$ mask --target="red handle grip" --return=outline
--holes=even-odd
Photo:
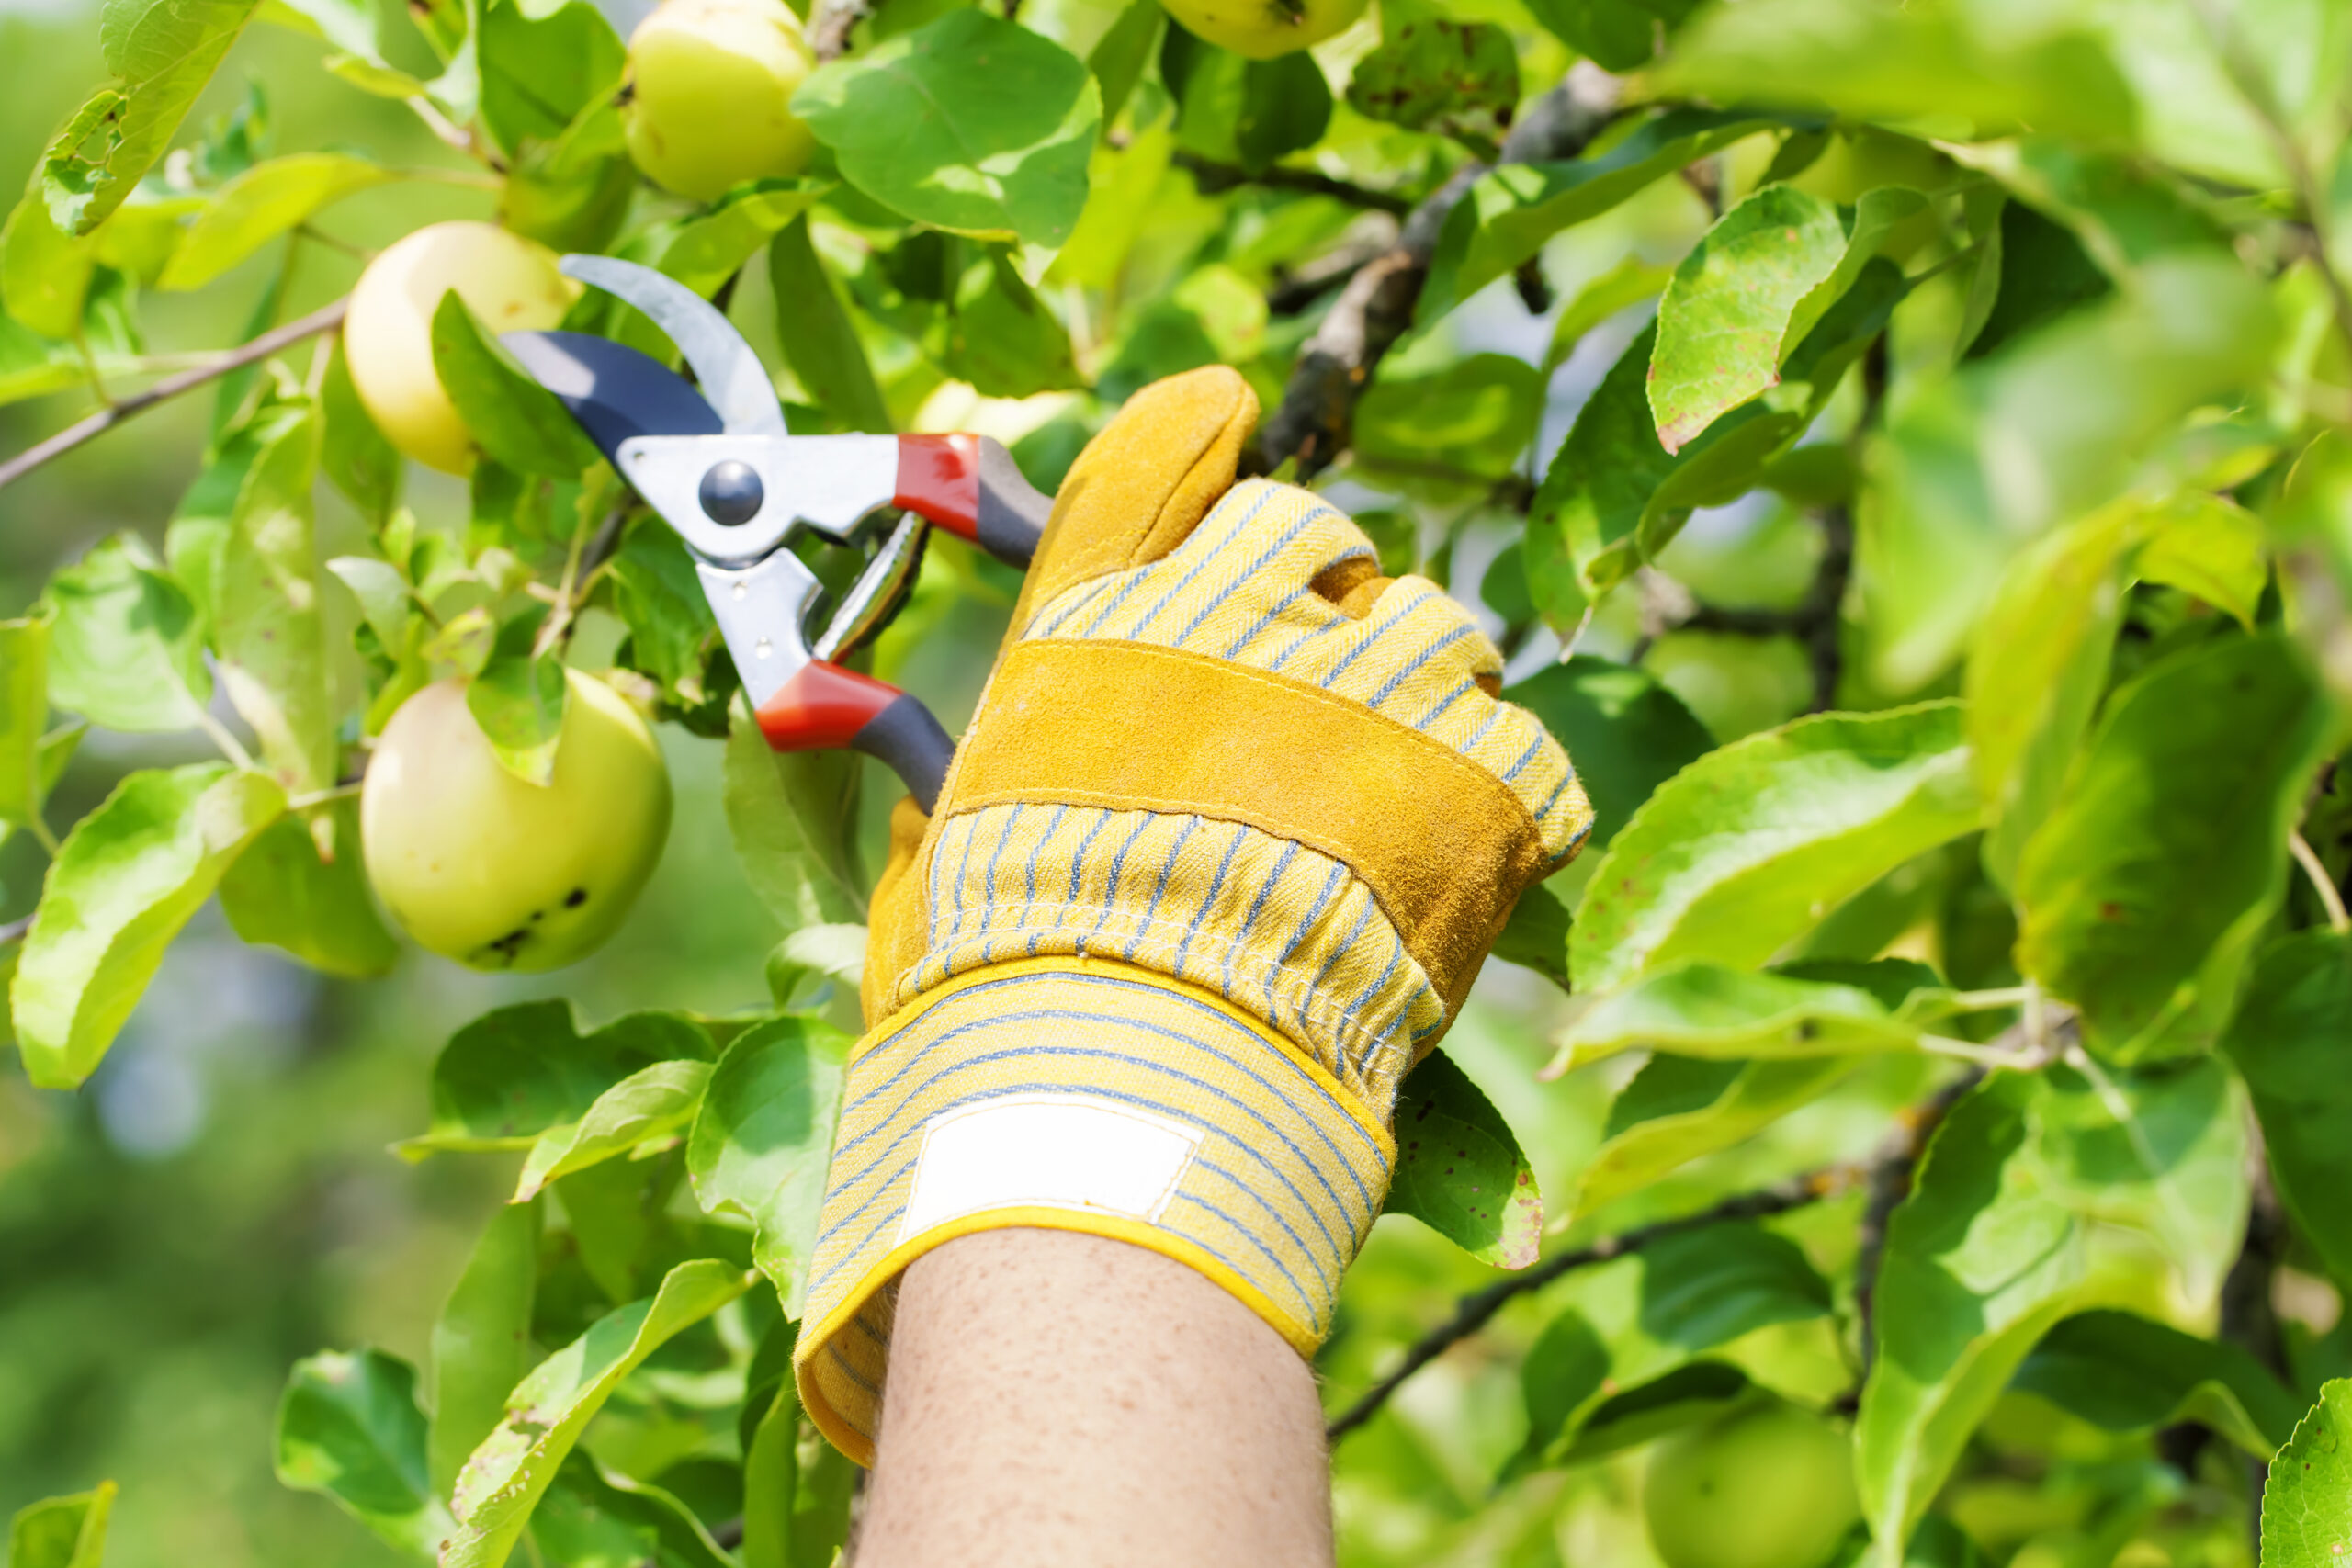
[[[813,660],[804,666],[758,708],[756,716],[765,739],[775,750],[795,750],[848,747],[862,729],[903,694],[892,685],[831,663]]]
[[[894,503],[967,540],[978,541],[980,438],[968,434],[902,435],[899,441],[897,490]]]

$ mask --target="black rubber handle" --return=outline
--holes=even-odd
[[[912,695],[901,693],[854,734],[848,744],[854,750],[872,756],[891,768],[926,815],[933,811],[955,752],[955,742],[928,707]]]
[[[977,542],[993,557],[1024,570],[1032,559],[1054,504],[1053,498],[1035,490],[1023,475],[1007,448],[993,438],[980,437],[978,470]]]

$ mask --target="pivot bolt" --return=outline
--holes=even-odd
[[[712,466],[701,479],[697,498],[703,510],[711,520],[723,526],[738,526],[752,521],[761,510],[764,500],[763,485],[756,469],[741,460],[729,459]]]

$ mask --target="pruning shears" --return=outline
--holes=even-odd
[[[790,435],[763,363],[721,311],[691,289],[652,268],[616,258],[571,254],[560,262],[565,275],[605,290],[648,316],[675,344],[698,386],[638,349],[594,334],[555,331],[507,333],[501,340],[528,373],[558,399],[621,476],[684,543],[766,740],[779,751],[850,746],[890,765],[926,812],[934,807],[955,742],[920,699],[838,662],[880,627],[911,584],[928,525],[943,527],[1013,566],[1026,568],[1051,509],[1051,499],[1029,486],[1001,443],[977,435]],[[813,637],[808,626],[822,584],[793,547],[808,537],[865,552],[865,564]]]

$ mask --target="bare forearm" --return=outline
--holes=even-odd
[[[984,1233],[950,1242],[914,1263],[902,1282],[889,1359],[889,1385],[869,1507],[857,1547],[859,1568],[1015,1563],[1033,1568],[1246,1563],[1316,1568],[1332,1562],[1322,1416],[1309,1368],[1261,1318],[1204,1277],[1152,1252],[1114,1240],[1059,1231],[1016,1229]]]

